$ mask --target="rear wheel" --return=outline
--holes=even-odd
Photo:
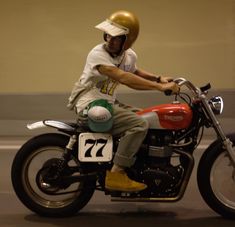
[[[208,205],[215,211],[224,217],[229,218],[235,219],[235,169],[226,151],[220,141],[215,141],[207,150],[203,155],[199,163],[197,179],[200,192],[202,196]],[[233,149],[235,154],[235,134],[229,135],[229,136],[229,137],[233,144]]]
[[[38,136],[26,142],[18,152],[13,161],[11,174],[13,187],[18,197],[24,205],[34,212],[38,213],[39,215],[55,217],[60,217],[73,215],[81,209],[88,203],[94,192],[95,188],[95,180],[83,181],[70,184],[58,184],[54,180],[54,184],[52,180],[55,175],[55,172],[61,157],[68,142],[69,138],[68,136],[60,134],[53,134],[52,133]],[[78,175],[87,171],[79,167],[80,172],[70,171],[73,169],[78,169],[80,164],[74,155],[64,169],[62,173],[65,176]],[[44,179],[50,179],[50,183]]]

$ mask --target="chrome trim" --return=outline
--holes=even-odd
[[[195,86],[189,81],[184,78],[177,78],[173,81],[176,83],[181,87],[181,86],[186,85],[184,86],[188,87],[188,89],[192,91],[196,96],[200,96],[202,92],[201,91],[198,87]]]
[[[211,98],[208,102],[211,108],[214,113],[215,114],[217,115],[222,114],[224,105],[223,102],[223,101],[222,97],[218,96],[215,96]]]

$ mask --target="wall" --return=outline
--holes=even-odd
[[[50,131],[48,128],[45,130],[41,130],[29,131],[26,127],[27,124],[33,122],[46,119],[61,120],[67,122],[76,122],[76,116],[73,111],[69,111],[66,107],[67,101],[69,94],[61,94],[25,94],[17,95],[13,94],[9,95],[0,95],[1,110],[0,113],[0,136],[19,136],[34,135]],[[118,94],[118,98],[121,102],[143,108],[164,103],[169,103],[174,100],[174,96],[166,97],[161,92],[147,91],[139,91],[137,92],[123,91]],[[235,89],[227,90],[215,90],[211,89],[208,96],[209,97],[216,95],[222,95],[225,104],[223,114],[218,117],[221,124],[226,132],[234,132],[235,126],[235,108],[233,108],[234,104]],[[209,136],[213,135],[214,131],[210,129],[205,132]]]
[[[0,27],[1,31],[0,42],[0,94],[62,93],[69,92],[82,71],[87,53],[93,46],[102,41],[102,34],[93,27],[117,9],[125,9],[130,10],[137,14],[141,23],[141,30],[140,35],[134,47],[138,54],[138,66],[153,72],[176,76],[185,76],[199,85],[209,81],[213,82],[214,87],[220,89],[229,89],[235,87],[235,5],[235,0],[122,0],[88,0],[84,1],[79,0],[0,0]]]
[[[141,24],[140,36],[134,46],[138,56],[138,66],[153,72],[176,77],[182,76],[187,78],[199,86],[211,81],[215,94],[222,94],[225,98],[225,106],[224,119],[234,119],[235,74],[235,0],[108,0],[0,0],[0,102],[1,106],[0,117],[0,135],[23,135],[28,133],[24,125],[29,121],[40,120],[45,118],[66,119],[74,120],[75,116],[65,108],[68,96],[74,83],[78,78],[83,68],[88,51],[95,45],[103,41],[101,32],[95,29],[95,25],[102,21],[114,11],[120,9],[126,9],[132,11],[139,17]],[[122,86],[120,92],[120,98],[134,105],[143,106],[157,104],[154,100],[168,101],[157,93],[136,93]],[[232,121],[227,125],[229,129],[235,128]]]

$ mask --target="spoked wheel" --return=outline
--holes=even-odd
[[[222,203],[235,210],[235,169],[232,164],[227,154],[223,152],[218,157],[214,163],[211,170],[211,178],[210,176],[211,186],[213,191],[217,199]]]
[[[235,169],[227,153],[222,144],[218,140],[211,145],[201,158],[198,169],[198,184],[200,192],[204,199],[211,208],[218,213],[226,218],[230,218],[235,219]],[[235,154],[235,134],[230,135],[230,139],[233,143],[233,149]]]
[[[55,216],[53,217],[69,216],[74,214],[85,206],[92,196],[95,188],[95,180],[83,181],[77,182],[70,184],[62,182],[60,177],[65,177],[73,175],[77,175],[81,174],[83,169],[79,168],[80,164],[75,156],[71,156],[71,160],[66,165],[60,175],[58,176],[57,169],[66,145],[67,145],[69,137],[61,134],[45,134],[29,140],[25,145],[24,144],[17,154],[13,162],[12,169],[12,181],[14,189],[21,202],[31,210],[43,216]]]

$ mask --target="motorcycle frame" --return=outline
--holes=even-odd
[[[214,128],[217,135],[221,140],[223,144],[227,151],[233,165],[235,168],[235,155],[232,148],[232,143],[226,136],[222,128],[210,106],[207,99],[206,95],[207,91],[202,91],[198,88],[194,86],[191,82],[186,80],[183,78],[179,78],[174,81],[181,87],[185,85],[193,94],[194,99],[199,101],[205,117],[208,121],[210,125],[209,126]],[[179,190],[176,196],[170,197],[165,197],[142,198],[140,197],[136,198],[132,198],[124,197],[126,198],[118,197],[111,197],[111,201],[141,202],[171,202],[180,200],[183,196],[187,187],[194,165],[194,158],[190,152],[186,152],[176,148],[175,146],[174,152],[184,156],[188,158],[189,164]],[[27,126],[29,129],[33,129],[47,126],[55,128],[60,131],[69,135],[70,137],[69,143],[67,145],[64,153],[64,157],[70,152],[74,149],[74,145],[77,141],[78,135],[85,130],[79,129],[76,124],[72,125],[57,121],[49,120],[44,121],[35,123]],[[195,125],[188,129],[182,137],[183,138],[188,134],[193,132],[196,137],[198,136],[199,129],[202,125],[195,126]],[[75,177],[72,181],[78,181],[87,176],[85,173],[84,176]],[[87,175],[90,175],[90,177],[94,177],[98,173],[94,172]],[[104,187],[100,190],[105,191]]]

